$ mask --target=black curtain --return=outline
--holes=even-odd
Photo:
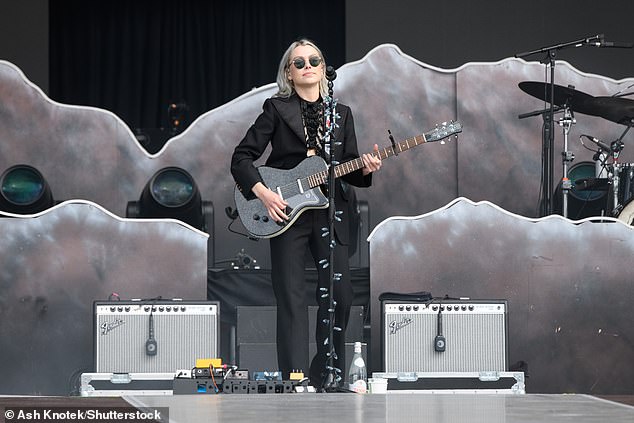
[[[161,0],[109,1],[89,2],[82,0],[50,1],[50,92],[53,99],[62,103],[95,106],[114,112],[132,128],[155,128],[168,126],[168,104],[184,102],[189,106],[187,125],[201,114],[259,86],[274,82],[280,57],[289,43],[300,37],[310,38],[320,46],[329,64],[339,68],[345,61],[345,2],[338,0],[324,0],[310,7],[289,0],[173,1]]]

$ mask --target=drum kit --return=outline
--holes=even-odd
[[[563,216],[573,219],[595,216],[611,216],[631,225],[634,220],[634,163],[619,163],[619,156],[626,145],[621,141],[634,125],[634,100],[623,98],[633,92],[612,96],[593,96],[575,89],[572,85],[567,87],[548,83],[533,81],[519,82],[520,89],[530,95],[551,104],[555,112],[563,112],[563,116],[558,122],[564,131],[563,177],[557,189],[555,200],[563,203]],[[568,135],[571,125],[575,123],[574,112],[599,117],[626,127],[621,135],[613,142],[605,142],[589,135],[581,135],[580,139],[584,138],[593,143],[593,148],[596,152],[593,157],[593,162],[582,162],[568,168],[575,155],[568,150]],[[538,114],[534,112],[519,117],[521,118]],[[568,204],[576,206],[574,210],[569,210]],[[555,212],[560,212],[555,206]]]

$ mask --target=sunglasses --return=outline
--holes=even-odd
[[[292,62],[293,65],[298,69],[302,69],[306,66],[306,62],[304,58],[302,57],[296,57]],[[322,59],[318,56],[311,56],[308,60],[309,63],[312,67],[316,67],[322,63]]]

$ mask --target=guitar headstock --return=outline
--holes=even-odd
[[[462,124],[457,121],[452,121],[439,124],[432,130],[424,134],[426,142],[431,142],[440,141],[445,139],[451,136],[456,135],[462,131]]]

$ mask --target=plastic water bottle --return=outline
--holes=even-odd
[[[361,342],[355,342],[354,347],[354,353],[351,364],[349,368],[348,376],[349,390],[359,393],[367,393],[367,372],[365,363],[361,353]]]

